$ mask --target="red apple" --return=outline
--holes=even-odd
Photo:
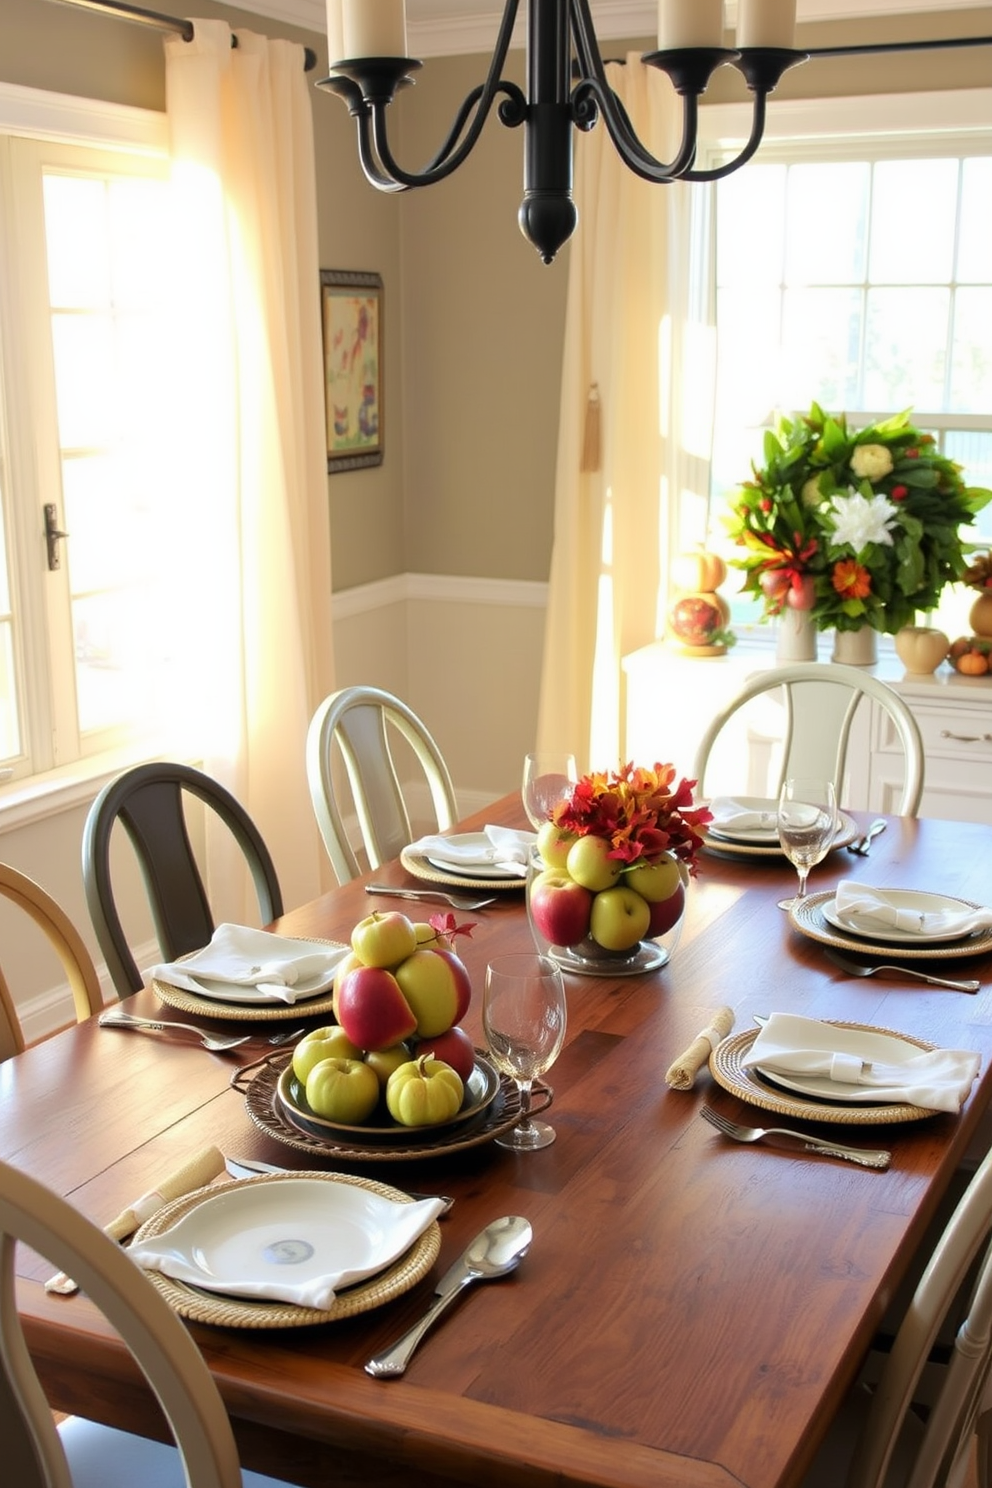
[[[680,881],[676,891],[665,900],[649,904],[650,914],[647,936],[651,938],[664,934],[675,925],[683,913],[685,905],[685,890]]]
[[[771,598],[781,594],[790,584],[789,575],[780,569],[767,569],[760,574],[758,582],[763,592]]]
[[[532,921],[539,934],[552,945],[567,946],[573,945],[585,938],[589,930],[593,894],[566,874],[548,870],[536,876],[530,886],[529,905]]]
[[[798,587],[791,584],[785,596],[787,605],[792,608],[801,611],[811,610],[816,598],[815,582],[812,576],[806,574],[801,580]]]
[[[437,1037],[419,1040],[416,1045],[414,1058],[419,1058],[423,1055],[428,1055],[447,1064],[457,1072],[464,1082],[468,1081],[475,1068],[475,1052],[471,1038],[461,1027],[453,1026]]]
[[[422,946],[395,968],[394,975],[400,989],[416,1019],[416,1031],[420,1037],[433,1037],[444,1032],[465,1016],[471,997],[471,986],[466,968],[458,956],[448,949],[435,949]]]
[[[395,976],[383,968],[359,966],[349,972],[335,989],[334,1010],[338,1021],[354,1044],[366,1051],[388,1048],[404,1041],[416,1031],[417,1020]]]

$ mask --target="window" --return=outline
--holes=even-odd
[[[0,674],[0,764],[21,779],[156,736],[164,670],[175,666],[169,612],[177,602],[166,454],[173,434],[167,409],[169,260],[166,164],[160,157],[2,135],[0,139]],[[66,535],[46,541],[45,508],[49,527]]]
[[[762,435],[780,413],[803,412],[814,400],[829,411],[845,411],[853,428],[910,407],[915,423],[938,436],[943,451],[963,466],[969,485],[992,486],[992,165],[989,131],[921,134],[915,131],[771,142],[754,162],[716,187],[716,305],[718,361],[710,517],[714,547],[722,536],[721,507],[761,453]],[[963,590],[942,604],[938,621],[954,635],[964,629],[972,594]],[[760,607],[748,596],[733,601],[736,626],[757,621]],[[983,510],[968,538],[992,544],[992,509]]]

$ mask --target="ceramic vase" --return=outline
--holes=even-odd
[[[863,626],[856,630],[835,632],[833,650],[831,660],[836,663],[857,666],[873,666],[877,661],[877,632],[869,626]]]
[[[937,628],[921,626],[906,626],[896,633],[894,640],[895,649],[907,672],[914,675],[931,675],[947,656],[949,640],[946,634]]]
[[[817,633],[808,611],[785,606],[778,619],[778,625],[776,659],[781,664],[816,661],[817,657]]]
[[[631,892],[622,873],[616,885],[594,894],[574,882],[565,868],[547,865],[535,848],[529,864],[526,888],[526,903],[531,932],[538,951],[558,962],[563,970],[586,976],[613,977],[637,975],[663,967],[670,959],[680,938],[685,912],[688,871],[665,855],[666,860],[676,871],[676,888],[659,903],[649,903],[654,929],[649,924],[641,939],[615,950],[598,942],[592,933],[591,915],[592,902],[602,895]],[[615,901],[616,912],[622,918],[622,901]]]

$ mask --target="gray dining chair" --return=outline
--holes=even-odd
[[[992,1350],[992,1154],[988,1154],[974,1174],[940,1236],[908,1306],[890,1351],[882,1357],[870,1354],[860,1377],[846,1396],[803,1481],[802,1488],[953,1488],[967,1481],[972,1461],[979,1488],[992,1485],[992,1396],[989,1386]],[[955,1324],[949,1349],[934,1348],[952,1318]]]
[[[282,1480],[241,1469],[230,1421],[209,1369],[186,1327],[122,1248],[62,1198],[20,1170],[0,1162],[0,1440],[3,1444],[3,1481],[13,1488],[292,1488]],[[175,1441],[174,1447],[70,1415],[56,1426],[27,1348],[16,1307],[14,1251],[20,1241],[73,1278],[120,1335],[160,1403]]]
[[[86,899],[94,930],[119,998],[142,989],[143,980],[130,947],[115,898],[111,867],[111,839],[118,820],[122,824],[135,852],[145,886],[163,959],[169,961],[207,945],[216,927],[203,879],[193,851],[184,808],[184,797],[193,797],[213,812],[229,830],[241,850],[253,882],[263,926],[283,914],[283,901],[275,866],[259,830],[235,797],[210,776],[182,763],[156,762],[135,766],[110,783],[97,796],[86,818],[82,847],[82,867]]]
[[[457,819],[457,806],[451,777],[440,750],[425,725],[407,704],[386,691],[368,686],[355,686],[332,693],[316,710],[309,727],[306,749],[306,766],[313,808],[328,856],[340,884],[353,879],[363,871],[348,838],[337,797],[340,779],[339,759],[343,766],[370,868],[375,868],[398,855],[412,839],[410,816],[395,763],[390,736],[406,742],[426,776],[438,831],[447,831]]]
[[[856,711],[863,698],[874,700],[885,712],[903,752],[904,774],[896,814],[914,817],[918,812],[924,785],[925,756],[921,733],[913,714],[898,693],[881,680],[859,668],[837,664],[813,662],[776,667],[755,674],[710,721],[697,748],[694,767],[699,796],[713,795],[717,744],[733,737],[737,761],[744,773],[739,731],[727,728],[739,713],[738,724],[746,721],[744,710],[760,696],[773,693],[781,708],[773,720],[775,765],[765,793],[777,798],[783,779],[792,774],[816,775],[831,779],[840,787],[843,781],[850,733]]]

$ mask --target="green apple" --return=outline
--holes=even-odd
[[[413,924],[405,915],[396,911],[381,913],[376,911],[356,925],[351,936],[352,950],[362,963],[367,967],[388,968],[396,966],[416,949],[417,939]]]
[[[629,949],[636,945],[647,932],[651,916],[650,906],[642,896],[628,887],[619,885],[596,893],[592,904],[590,930],[593,939],[605,949],[617,951]]]
[[[575,835],[562,829],[553,822],[547,820],[537,831],[537,847],[543,861],[547,868],[561,872],[566,870],[567,860],[570,847],[576,840]]]
[[[566,869],[569,876],[582,886],[594,892],[605,890],[616,884],[623,866],[619,860],[607,857],[612,845],[604,839],[593,835],[585,835],[574,841],[568,851],[566,862]]]
[[[358,1125],[367,1119],[379,1104],[380,1084],[375,1071],[359,1059],[330,1058],[321,1061],[312,1068],[306,1080],[306,1099],[312,1111],[321,1118],[345,1125]]]
[[[653,863],[636,863],[626,870],[623,877],[623,882],[650,903],[662,902],[675,894],[683,884],[679,863],[675,858],[664,857]]]
[[[384,1049],[368,1051],[364,1056],[364,1062],[375,1071],[381,1087],[385,1087],[391,1073],[402,1064],[410,1061],[412,1057],[408,1046],[402,1042]]]
[[[293,1075],[304,1085],[312,1068],[325,1058],[361,1059],[362,1052],[347,1035],[344,1029],[335,1025],[320,1028],[309,1033],[295,1045],[292,1058]]]

